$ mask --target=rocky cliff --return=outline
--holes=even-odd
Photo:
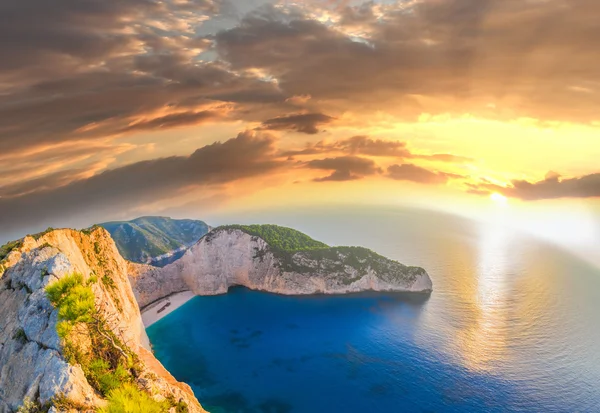
[[[310,239],[309,247],[305,250],[282,249],[270,244],[261,237],[241,226],[214,229],[188,250],[184,256],[177,261],[162,268],[130,263],[129,275],[139,304],[142,308],[159,299],[176,292],[190,290],[199,295],[225,294],[230,286],[243,286],[253,289],[288,295],[311,294],[338,294],[365,291],[432,292],[432,282],[425,270],[418,267],[409,267],[381,256],[365,248],[353,247],[329,247]]]
[[[120,255],[108,233],[100,227],[87,233],[71,230],[55,230],[33,237],[29,236],[2,251],[0,275],[0,413],[14,412],[27,400],[42,411],[94,411],[109,404],[106,389],[121,388],[128,388],[142,399],[150,398],[167,410],[197,412],[204,412],[187,385],[177,382],[148,351],[148,342],[134,295],[127,277],[128,264]],[[53,285],[61,287],[54,289],[62,308],[56,308],[50,300],[48,291]],[[69,329],[62,329],[62,337],[57,331],[67,319]],[[85,298],[89,298],[89,306],[85,307]],[[71,302],[72,297],[81,297]]]

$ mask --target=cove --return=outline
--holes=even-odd
[[[425,267],[434,279],[434,290],[429,298],[402,295],[368,294],[341,296],[282,296],[233,287],[226,295],[197,297],[147,329],[156,356],[176,378],[189,384],[204,407],[212,413],[265,412],[420,412],[595,412],[600,404],[600,355],[597,350],[600,339],[600,327],[591,321],[600,311],[600,272],[579,259],[552,246],[499,227],[484,227],[451,218],[428,215],[416,220],[413,214],[381,214],[381,223],[370,214],[338,217],[334,212],[325,218],[320,214],[292,224],[334,245],[344,243],[361,244],[398,260]],[[335,234],[341,239],[326,239],[327,234]],[[350,217],[356,225],[347,228]]]

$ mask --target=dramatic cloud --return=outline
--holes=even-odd
[[[264,121],[258,129],[261,130],[291,130],[308,134],[317,134],[319,131],[318,126],[332,122],[335,118],[319,113],[310,113],[308,114],[301,114],[278,117]]]
[[[378,140],[372,139],[366,136],[357,136],[341,141],[335,146],[340,150],[352,154],[360,154],[374,156],[376,156],[410,157],[410,152],[405,148],[407,143],[398,141],[389,141],[377,139]]]
[[[322,141],[312,145],[308,145],[303,149],[283,152],[281,156],[311,155],[338,152],[353,155],[384,156],[405,158],[403,157],[412,157],[412,155],[406,147],[406,142],[397,141],[374,139],[364,136],[355,136],[350,138],[329,142]]]
[[[187,188],[202,186],[219,185],[272,172],[283,165],[275,156],[274,139],[268,136],[247,132],[223,143],[217,142],[199,149],[188,157],[172,157],[140,162],[104,172],[94,176],[49,189],[41,182],[30,182],[21,184],[19,189],[14,186],[0,188],[0,217],[0,233],[8,233],[24,225],[34,226],[43,222],[51,222],[59,216],[81,214],[92,209],[96,213],[109,209],[130,208],[158,199],[165,199]],[[61,176],[42,178],[55,184],[60,183]],[[25,192],[25,195],[12,196]],[[33,187],[38,189],[32,192]]]
[[[423,168],[419,163],[444,162],[456,169],[475,160],[463,155],[476,154],[478,162],[486,162],[476,148],[469,153],[444,141],[445,136],[434,136],[442,129],[436,125],[424,132],[414,120],[424,114],[492,120],[534,119],[535,125],[562,125],[564,121],[596,127],[600,110],[600,47],[600,3],[596,0],[448,0],[384,1],[306,0],[293,2],[274,0],[132,0],[112,1],[90,0],[23,0],[0,2],[0,232],[16,228],[19,222],[37,223],[86,210],[99,211],[161,201],[194,187],[210,188],[288,168],[315,175],[305,169],[326,171],[318,181],[344,181],[379,175],[385,169],[389,178],[437,185],[460,176]],[[552,172],[541,182],[515,181],[507,189],[485,181],[467,188],[474,193],[496,191],[523,199],[597,196],[597,174],[565,179]],[[203,147],[190,156],[166,157],[184,153],[220,137],[256,127],[233,140]],[[323,136],[300,148],[299,134]],[[391,138],[405,132],[408,142],[367,136],[382,136],[388,130]],[[275,138],[260,131],[286,136],[280,148]],[[499,138],[482,133],[481,141]]]
[[[245,17],[237,27],[216,34],[216,49],[220,57],[230,63],[235,70],[258,69],[277,80],[280,88],[293,95],[310,94],[314,100],[334,102],[340,106],[368,112],[383,110],[405,118],[412,118],[423,112],[467,113],[496,118],[527,116],[544,119],[590,122],[598,119],[600,99],[597,89],[600,75],[595,69],[600,63],[600,27],[591,16],[600,15],[600,3],[595,0],[576,0],[568,2],[556,0],[526,2],[519,0],[444,0],[404,2],[386,5],[373,2],[347,10],[330,25],[312,19],[309,12],[289,11],[279,8],[266,8]]]
[[[480,184],[477,189],[498,192],[506,196],[526,200],[536,200],[562,198],[583,198],[600,197],[600,173],[597,173],[569,179],[561,179],[558,173],[550,171],[544,180],[532,183],[524,180],[518,180],[512,181],[512,185],[507,187],[486,183]]]
[[[388,177],[395,180],[409,181],[424,184],[429,184],[433,185],[438,184],[445,184],[449,178],[460,178],[459,175],[443,173],[444,172],[434,172],[424,168],[411,164],[396,165],[398,164],[387,167]]]
[[[285,151],[280,155],[290,157],[308,155],[335,153],[343,153],[351,155],[362,155],[378,157],[392,157],[402,159],[416,158],[442,162],[455,163],[468,163],[473,161],[473,159],[466,157],[447,154],[436,154],[432,155],[414,154],[407,147],[406,142],[390,140],[374,139],[367,136],[355,136],[350,138],[329,142],[321,141],[314,144],[308,144],[304,149]]]
[[[360,179],[366,176],[380,173],[383,171],[372,160],[354,156],[343,156],[345,157],[328,158],[309,161],[305,164],[307,168],[334,171],[328,176],[314,179],[316,182],[335,181],[346,181]]]

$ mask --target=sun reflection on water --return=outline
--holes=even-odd
[[[473,290],[467,296],[472,298],[466,306],[463,313],[464,317],[462,326],[456,334],[456,345],[459,350],[460,356],[465,367],[476,370],[493,370],[507,355],[507,331],[509,319],[509,311],[507,307],[509,288],[509,277],[514,275],[513,261],[509,255],[514,254],[511,248],[512,231],[500,223],[483,226],[478,242],[478,252],[473,281],[470,285]]]

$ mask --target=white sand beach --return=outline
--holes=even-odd
[[[143,323],[146,328],[172,312],[184,304],[191,299],[195,297],[195,294],[190,291],[183,291],[185,292],[176,293],[166,297],[151,304],[143,310],[141,314]]]

